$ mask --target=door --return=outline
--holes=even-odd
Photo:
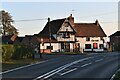
[[[80,43],[75,43],[74,50],[75,52],[79,52],[80,50]]]
[[[70,43],[64,42],[65,43],[61,43],[61,48],[62,52],[70,52]]]
[[[98,44],[97,43],[93,43],[93,49],[98,49]]]
[[[65,43],[65,52],[70,52],[70,43]]]

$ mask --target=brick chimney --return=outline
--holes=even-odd
[[[68,18],[69,21],[72,26],[74,26],[74,16],[73,18],[71,13],[70,16]]]
[[[99,25],[99,23],[97,19],[96,19],[95,23],[98,27]]]

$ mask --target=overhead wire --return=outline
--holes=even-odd
[[[38,19],[32,19],[20,20],[14,20],[15,22],[19,22],[30,21],[36,21],[43,20],[47,20],[49,18],[40,18]]]
[[[88,17],[101,16],[112,14],[117,13],[118,10],[115,10],[115,11],[104,13],[99,14],[95,15],[92,15],[79,17],[77,18],[84,18]],[[48,20],[48,18],[39,18],[37,19],[32,19],[20,20],[14,20],[14,22],[20,22],[33,21],[37,21],[44,20]],[[113,21],[111,22],[100,22],[103,23],[118,23],[118,21]]]

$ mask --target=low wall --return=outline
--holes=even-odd
[[[43,53],[51,53],[50,49],[41,49],[40,52]]]

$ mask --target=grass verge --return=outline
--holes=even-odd
[[[120,80],[120,71],[118,71],[115,75],[115,76],[114,80]]]
[[[40,59],[34,59],[36,60],[28,59],[24,59],[22,60],[13,60],[2,62],[2,71],[5,71],[16,68],[30,64],[35,63],[40,61]]]
[[[59,54],[64,55],[76,55],[80,54],[81,55],[85,55],[86,53],[74,52],[54,52],[50,53],[45,53],[43,54],[48,54],[53,55],[51,54],[57,55],[61,55]]]

